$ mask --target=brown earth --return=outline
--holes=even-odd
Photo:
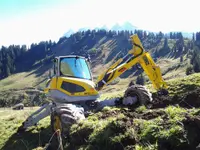
[[[100,120],[108,119],[109,117],[113,117],[117,119],[109,123],[96,137],[96,139],[90,140],[89,137],[93,132],[95,128],[88,126],[70,134],[69,139],[63,140],[68,146],[65,147],[65,149],[75,150],[81,148],[86,148],[90,150],[97,149],[122,150],[132,150],[136,148],[135,146],[136,144],[145,145],[145,143],[150,144],[155,144],[157,141],[157,150],[200,150],[200,111],[196,111],[196,113],[192,115],[188,111],[184,115],[184,119],[180,123],[184,130],[180,133],[175,134],[168,139],[164,138],[160,136],[158,138],[153,134],[159,133],[156,128],[152,128],[147,137],[143,138],[143,139],[139,136],[144,128],[142,124],[139,125],[133,121],[139,119],[146,121],[152,120],[158,117],[162,118],[164,121],[156,125],[164,127],[162,130],[168,130],[174,125],[169,121],[169,117],[164,108],[171,105],[182,107],[188,110],[192,108],[200,108],[200,88],[190,91],[181,95],[167,96],[158,96],[157,94],[153,94],[153,101],[149,106],[147,110],[141,111],[137,111],[137,106],[129,108],[119,106],[118,109],[112,109],[97,113],[93,114]],[[122,138],[120,142],[112,142],[112,138],[120,135],[124,135],[130,127],[134,129],[134,134],[131,134]],[[57,148],[57,145],[54,140],[54,144],[48,147],[49,150]],[[123,114],[126,118],[118,118],[118,114]],[[180,139],[184,139],[180,143]],[[88,147],[86,146],[91,145]]]
[[[110,143],[109,149],[117,150],[126,149],[135,149],[135,144],[140,143],[147,142],[138,138],[137,134],[140,134],[142,127],[134,124],[134,119],[138,119],[149,120],[154,119],[160,117],[165,121],[159,126],[163,126],[165,130],[171,129],[172,123],[169,122],[169,118],[163,108],[164,108],[170,105],[173,105],[189,109],[192,108],[200,108],[200,88],[180,95],[168,96],[158,96],[157,94],[153,94],[153,101],[150,105],[148,110],[140,113],[136,111],[136,107],[129,108],[129,109],[121,107],[119,110],[112,110],[101,113],[103,114],[97,117],[100,119],[106,119],[112,116],[116,116],[120,113],[123,113],[126,117],[122,119],[118,119],[114,122],[111,122],[104,130],[99,138],[104,137],[104,135],[110,136],[114,136],[118,135],[123,134],[130,128],[134,128],[136,135],[128,136],[122,139],[120,142]],[[162,150],[186,150],[190,149],[191,150],[200,149],[200,111],[196,111],[199,112],[193,116],[188,113],[185,114],[185,117],[181,124],[184,130],[184,133],[173,136],[169,139],[161,138],[156,139],[153,135],[149,135],[148,139],[149,144],[157,142],[158,146],[157,149]],[[78,133],[71,135],[70,139],[71,143],[69,147],[70,149],[77,148],[77,146],[90,145],[95,146],[95,148],[100,149],[104,148],[102,143],[97,143],[100,141],[89,141],[88,137],[93,131],[93,129],[82,130],[78,131]],[[179,142],[179,137],[186,140],[182,142]],[[74,141],[76,146],[74,148]],[[89,149],[93,149],[91,146]]]
[[[153,94],[153,100],[151,108],[162,108],[166,107],[170,105],[179,105],[180,107],[189,108],[199,108],[200,106],[200,88],[198,88],[192,91],[190,91],[181,95],[167,96],[158,96],[157,94]]]

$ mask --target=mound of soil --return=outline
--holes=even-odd
[[[144,127],[142,123],[136,124],[138,123],[133,121],[136,119],[143,119],[141,120],[146,121],[160,117],[165,121],[159,122],[158,126],[162,126],[164,128],[161,130],[170,130],[174,124],[170,120],[169,116],[166,112],[164,108],[170,105],[177,105],[184,108],[196,108],[200,107],[200,88],[190,91],[181,95],[167,96],[160,96],[153,93],[153,101],[150,105],[150,109],[143,111],[138,111],[136,110],[138,106],[128,108],[126,107],[119,106],[120,109],[113,110],[109,110],[98,113],[94,113],[99,120],[105,120],[111,117],[117,117],[116,120],[111,122],[100,132],[97,134],[96,132],[96,138],[92,140],[88,137],[93,134],[94,128],[93,126],[86,126],[72,133],[67,141],[68,145],[65,149],[74,149],[85,148],[93,150],[94,149],[108,149],[112,150],[131,149],[135,149],[136,144],[142,145],[140,144],[144,142],[149,144],[153,144],[157,143],[157,149],[162,150],[200,150],[200,123],[199,110],[195,115],[191,115],[188,110],[184,115],[184,120],[178,122],[181,126],[183,131],[175,133],[167,138],[160,136],[154,136],[159,133],[159,132],[157,127],[153,128],[156,124],[149,124],[153,127],[149,129],[151,130],[146,130],[146,132],[150,132],[146,136],[147,139],[141,139],[141,133],[144,132]],[[120,142],[112,142],[111,138],[112,139],[117,136],[121,138]],[[129,134],[127,129],[131,129],[132,127],[134,130],[134,134],[131,133]],[[121,113],[126,117],[122,118],[118,117]]]
[[[190,91],[181,95],[167,96],[160,96],[156,94],[153,94],[153,101],[151,105],[152,105],[151,108],[162,108],[166,107],[170,105],[178,105],[185,108],[194,108],[192,107],[196,108],[200,107],[200,88],[199,88],[197,89],[196,89],[192,91]]]
[[[190,91],[181,95],[167,96],[160,96],[153,93],[153,101],[150,105],[150,111],[138,112],[136,110],[137,107],[132,107],[128,109],[119,106],[121,109],[113,111],[109,111],[101,113],[102,115],[98,116],[99,119],[106,119],[111,116],[116,116],[122,112],[126,117],[122,119],[112,123],[101,133],[102,137],[99,137],[100,139],[105,136],[109,135],[111,131],[111,133],[121,135],[119,134],[124,134],[127,129],[133,127],[137,135],[141,132],[142,128],[138,126],[138,127],[134,125],[133,120],[136,119],[150,120],[160,117],[165,121],[160,125],[167,129],[171,127],[172,124],[169,122],[169,118],[164,109],[157,109],[160,108],[164,108],[170,105],[176,105],[185,108],[196,108],[200,107],[200,88],[199,88],[192,91]],[[190,113],[186,113],[185,119],[181,122],[184,132],[179,135],[174,135],[174,137],[170,137],[173,139],[164,139],[160,138],[156,139],[153,135],[153,133],[149,135],[151,137],[149,143],[155,143],[155,139],[158,145],[157,149],[169,150],[173,150],[200,149],[200,118],[197,113],[194,117],[188,114]],[[127,137],[121,140],[121,143],[116,143],[110,146],[110,149],[135,149],[135,144],[143,142],[138,139],[136,135],[131,135],[134,137]],[[103,143],[98,143],[98,140],[94,143],[87,142],[88,137],[92,132],[92,130],[83,129],[84,133],[82,134],[82,129],[79,134],[80,135],[84,135],[80,137],[87,140],[78,140],[81,142],[76,142],[76,145],[81,145],[94,144],[100,148]],[[179,136],[185,139],[182,143],[177,140]],[[74,134],[71,138],[77,140],[78,138]],[[151,132],[156,132],[155,130]]]

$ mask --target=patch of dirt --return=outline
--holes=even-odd
[[[185,120],[183,120],[184,135],[183,135],[187,140],[183,142],[181,142],[177,145],[176,146],[169,140],[165,140],[159,139],[158,142],[158,149],[167,150],[200,150],[200,118],[196,116],[197,117],[191,117],[193,116],[186,115],[185,118],[186,116]]]
[[[120,111],[122,112],[122,113],[129,118],[135,118],[148,120],[156,118],[159,116],[163,116],[167,114],[162,110],[159,110],[149,111],[142,113],[138,113],[134,111],[136,110],[132,109],[127,109],[129,110],[124,109]]]
[[[195,117],[193,116],[189,116],[189,115],[185,117],[187,118],[183,121],[184,127],[185,128],[188,141],[187,146],[188,148],[187,149],[200,149],[200,117],[196,116]],[[186,147],[184,148],[186,149]]]
[[[74,133],[69,136],[74,138],[70,138],[69,140],[71,144],[71,147],[73,145],[74,146],[86,144],[88,140],[90,134],[92,133],[93,129],[91,128],[85,128],[81,130],[79,130],[79,131]]]
[[[101,116],[98,116],[99,118],[104,119],[110,116],[114,117],[118,115],[116,114],[119,114],[119,111],[115,110],[113,111],[108,111],[101,113]]]
[[[155,111],[150,112],[146,112],[142,114],[141,113],[141,118],[147,120],[153,119],[158,117],[159,116],[163,116],[167,114],[162,110],[157,110]]]
[[[107,119],[110,117],[117,117],[115,121],[112,122],[107,125],[103,131],[99,132],[94,141],[90,141],[89,136],[93,131],[93,129],[89,127],[84,128],[70,135],[70,150],[77,146],[78,147],[85,145],[96,145],[95,149],[102,149],[104,142],[109,149],[113,149],[117,150],[124,149],[134,149],[136,144],[143,142],[138,136],[141,131],[141,127],[134,124],[134,119],[140,119],[149,120],[154,119],[161,116],[164,121],[160,125],[166,130],[170,128],[172,124],[167,120],[169,120],[168,116],[162,108],[164,108],[170,105],[178,105],[185,108],[200,107],[200,88],[193,90],[181,95],[169,96],[159,96],[155,94],[153,96],[153,101],[150,108],[141,112],[136,111],[137,106],[131,107],[127,109],[127,105],[126,107],[119,105],[119,109],[113,110],[105,110],[96,114],[99,119]],[[196,114],[192,116],[185,112],[185,119],[179,123],[183,126],[183,132],[178,133],[173,136],[170,136],[170,139],[159,137],[156,140],[158,145],[158,149],[167,150],[184,150],[189,149],[193,150],[198,149],[200,150],[200,117]],[[110,138],[114,138],[116,136],[124,135],[128,133],[128,129],[132,128],[134,129],[135,134],[130,133],[127,137],[122,138],[120,142],[111,142]],[[153,133],[148,136],[152,136],[152,141],[148,144],[155,144],[155,138]],[[122,113],[126,117],[122,118],[118,117]],[[158,131],[151,131],[156,133]],[[180,136],[180,140],[184,141],[178,141]],[[103,140],[105,137],[106,142]]]
[[[190,91],[181,95],[167,96],[158,96],[157,94],[153,94],[153,100],[151,108],[162,108],[166,107],[170,105],[178,105],[182,107],[189,108],[193,108],[193,107],[197,108],[200,107],[200,88],[196,89],[192,91]]]

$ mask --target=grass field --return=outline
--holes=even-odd
[[[48,77],[48,70],[49,66],[42,66],[33,70],[25,72],[22,72],[11,75],[8,77],[4,79],[0,80],[0,91],[2,91],[12,89],[23,89],[28,87],[32,87],[43,88],[45,87],[45,82]]]
[[[50,135],[52,131],[47,129],[49,125],[49,117],[48,117],[41,121],[41,127],[40,125],[36,128],[31,128],[26,132],[22,135],[17,133],[18,127],[20,127],[23,121],[33,112],[39,108],[40,107],[30,107],[26,108],[26,106],[24,110],[13,110],[10,108],[1,108],[0,111],[0,127],[1,125],[0,132],[0,149],[15,150],[24,150],[38,148],[42,145],[39,144],[43,143],[44,140],[46,142],[50,139],[47,139]],[[46,129],[44,136],[41,130],[42,128]]]
[[[200,74],[195,74],[188,76],[185,75],[185,71],[188,63],[188,60],[185,55],[182,63],[179,58],[173,59],[168,57],[160,58],[157,62],[161,69],[164,77],[169,87],[170,96],[162,99],[158,103],[154,104],[154,108],[148,109],[143,106],[136,108],[112,107],[114,108],[106,107],[100,112],[95,113],[91,115],[84,121],[72,126],[70,132],[70,139],[64,142],[65,149],[77,149],[81,150],[85,149],[90,150],[97,149],[112,149],[116,150],[127,149],[145,150],[164,149],[195,149],[200,142],[200,121],[199,117],[200,113],[199,109],[200,105],[199,91],[194,91],[200,88]],[[17,133],[18,129],[28,116],[39,107],[25,107],[25,110],[12,110],[9,108],[0,108],[0,149],[5,150],[18,150],[45,149],[49,148],[50,139],[53,135],[50,125],[50,118],[48,117],[41,121],[40,121],[38,126],[29,128],[26,132]],[[45,87],[45,80],[48,76],[48,67],[43,67],[27,72],[23,72],[12,75],[7,78],[0,81],[0,96],[11,102],[22,97],[27,98],[27,87],[34,87],[42,89]],[[127,78],[119,78],[119,81],[115,84],[106,87],[101,93],[101,99],[105,99],[113,97],[121,97],[131,80],[135,81],[136,77],[131,75]],[[111,62],[105,65],[101,62],[107,62],[103,55],[108,56],[111,51],[108,45],[113,45],[112,41],[107,41],[101,55],[97,58],[96,63],[92,69],[95,78],[112,63]],[[150,90],[152,92],[156,92],[148,81],[146,85]],[[169,41],[169,46],[172,46],[174,41]],[[182,102],[189,103],[190,107],[185,107],[188,105]],[[52,149],[57,149],[58,147],[54,145]],[[162,47],[163,43],[158,46]],[[191,103],[191,98],[193,98]]]
[[[153,108],[148,109],[143,106],[137,108],[121,107],[105,107],[102,111],[92,114],[84,121],[72,126],[70,132],[70,140],[64,142],[65,149],[87,149],[91,150],[96,149],[131,149],[144,150],[165,148],[168,149],[193,149],[197,147],[200,142],[200,128],[199,130],[200,120],[199,116],[200,114],[200,96],[198,91],[191,93],[197,89],[200,89],[200,74],[195,74],[185,77],[176,79],[172,79],[168,81],[170,97],[160,102],[166,106],[155,104]],[[39,107],[30,107],[23,110],[12,110],[9,108],[0,108],[0,149],[5,150],[20,149],[18,150],[37,149],[46,149],[53,134],[51,130],[49,117],[39,122],[38,126],[29,128],[26,132],[17,133],[18,127],[20,127],[22,122],[34,111]],[[123,93],[115,92],[108,94],[103,94],[101,98],[121,96]],[[180,102],[184,100],[191,105],[195,102],[193,106],[189,107],[185,104]],[[193,100],[187,98],[193,95],[197,97]],[[57,149],[57,147],[53,147],[53,149]]]

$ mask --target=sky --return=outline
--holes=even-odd
[[[29,45],[32,43],[36,43],[47,40],[58,41],[59,38],[70,29],[76,31],[80,28],[87,27],[93,28],[97,27],[106,26],[110,27],[117,23],[122,24],[127,21],[131,23],[135,26],[143,29],[158,32],[156,31],[168,32],[172,31],[195,32],[200,31],[200,24],[198,8],[199,4],[199,0],[0,0],[0,46],[2,45],[7,46],[13,44],[25,44]]]

